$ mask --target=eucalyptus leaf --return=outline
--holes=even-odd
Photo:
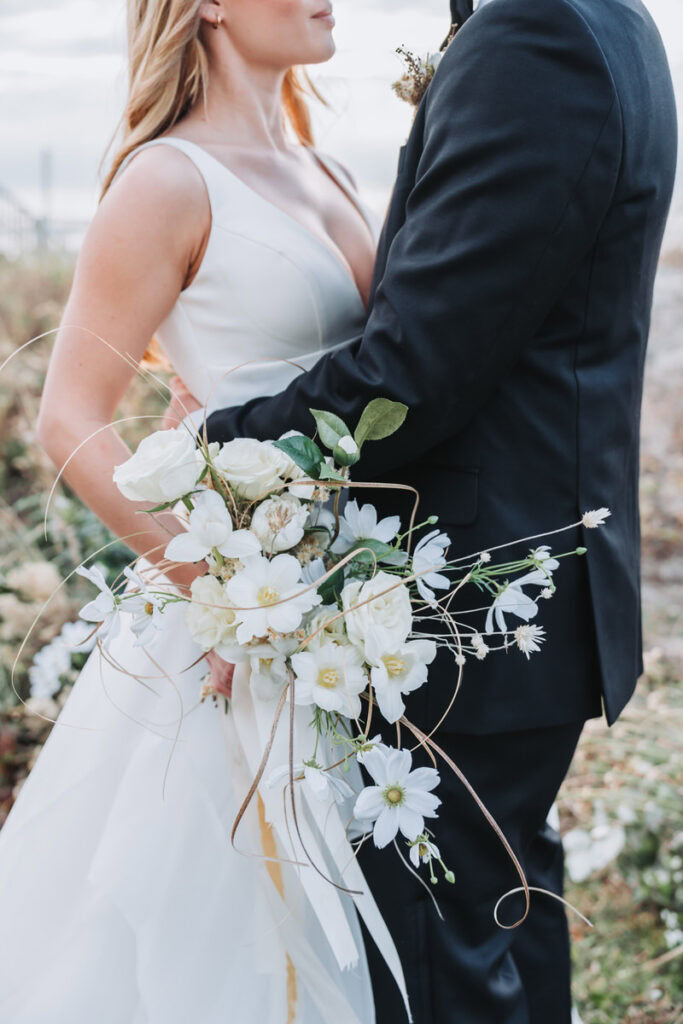
[[[340,438],[351,433],[343,421],[333,413],[325,410],[309,409],[315,420],[321,440],[329,449],[333,449],[338,442]]]
[[[373,552],[377,560],[381,560],[383,556],[394,553],[394,547],[374,538],[358,539],[349,550],[344,552],[345,556],[354,551],[358,550],[358,554],[354,558],[354,560],[366,563],[374,564]]]
[[[324,463],[320,466],[319,479],[325,479],[342,481],[346,479],[337,469]]]
[[[282,450],[311,478],[318,479],[321,466],[325,464],[323,453],[314,441],[302,435],[298,435],[272,442],[274,446]]]
[[[335,604],[340,596],[344,586],[345,582],[344,568],[343,567],[335,572],[318,586],[317,591],[321,596],[324,604]]]
[[[376,398],[369,403],[364,410],[355,431],[354,438],[359,449],[366,440],[380,440],[389,436],[399,429],[403,423],[407,414],[408,408],[404,403],[395,402],[385,398]]]

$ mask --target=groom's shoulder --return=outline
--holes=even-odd
[[[557,44],[576,42],[588,46],[589,51],[605,55],[605,43],[611,39],[623,37],[625,33],[658,33],[647,7],[641,0],[487,0],[482,2],[456,35],[444,56],[445,63],[458,60],[458,54],[486,43],[520,47],[534,45],[540,37],[552,40]]]
[[[427,106],[439,105],[439,93],[450,91],[448,87],[462,81],[475,89],[488,82],[496,87],[512,89],[511,80],[519,88],[524,86],[526,71],[535,79],[544,70],[560,64],[568,65],[578,72],[582,67],[597,67],[609,77],[608,64],[600,37],[600,16],[586,17],[588,7],[616,8],[623,0],[497,0],[486,0],[463,25],[447,48],[439,65],[427,98]]]

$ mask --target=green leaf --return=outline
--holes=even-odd
[[[323,453],[314,441],[302,435],[297,435],[292,437],[272,442],[275,446],[283,451],[311,478],[318,479],[321,465],[324,461]]]
[[[385,398],[376,398],[369,403],[364,410],[355,431],[354,438],[359,449],[366,440],[380,440],[393,434],[403,423],[407,414],[408,406]]]
[[[357,540],[349,551],[344,551],[344,556],[354,551],[362,548],[353,560],[360,562],[374,564],[373,552],[379,561],[383,556],[394,552],[394,548],[390,545],[373,538]]]
[[[144,511],[151,514],[157,512],[165,510],[172,507],[176,504],[179,499],[173,499],[173,500],[166,502],[145,510]]]
[[[344,566],[335,572],[326,580],[318,586],[317,591],[321,596],[324,604],[335,604],[340,596],[345,583]]]
[[[319,479],[342,480],[346,478],[335,468],[324,463],[320,466],[319,475]]]
[[[331,450],[338,442],[340,438],[350,434],[350,431],[342,420],[332,412],[321,410],[309,409],[315,420],[322,443]]]

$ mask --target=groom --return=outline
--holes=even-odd
[[[609,506],[613,514],[603,530],[563,534],[554,553],[586,545],[589,555],[560,562],[557,594],[540,609],[548,642],[527,662],[517,650],[467,664],[461,693],[435,737],[468,778],[501,826],[524,866],[530,885],[561,893],[563,868],[560,836],[546,821],[586,719],[603,715],[611,726],[627,703],[642,669],[639,569],[638,464],[640,402],[654,279],[673,183],[676,154],[676,119],[671,79],[659,34],[640,0],[481,0],[474,15],[466,0],[451,0],[452,21],[460,24],[419,107],[405,147],[378,251],[369,316],[363,337],[326,355],[279,394],[215,412],[208,419],[208,438],[224,442],[239,435],[273,439],[292,428],[311,434],[309,407],[332,409],[353,428],[369,399],[382,395],[408,405],[406,425],[387,441],[366,445],[355,479],[404,482],[419,488],[424,514],[439,514],[439,527],[451,536],[451,557],[576,522],[587,509]],[[441,855],[457,879],[434,889],[446,922],[439,920],[429,896],[392,853],[364,844],[360,860],[402,956],[416,1024],[569,1024],[571,1011],[568,931],[564,908],[548,896],[533,893],[530,915],[518,929],[501,930],[492,917],[497,898],[519,882],[505,853],[460,782],[442,765],[441,814],[433,823]],[[407,715],[424,728],[436,724],[454,688],[454,657],[443,649],[430,669],[430,683],[410,697]],[[373,949],[369,948],[379,1024],[405,1020],[398,993]],[[379,512],[408,514],[409,504],[391,491],[372,491]],[[522,906],[514,895],[499,910],[502,924],[518,920]]]

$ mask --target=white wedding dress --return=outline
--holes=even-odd
[[[118,670],[95,649],[84,666],[0,834],[0,1022],[12,1024],[374,1024],[375,1011],[357,912],[361,912],[401,985],[402,976],[395,950],[350,849],[345,832],[352,807],[317,802],[297,793],[302,833],[320,868],[342,886],[364,893],[353,898],[330,885],[311,867],[263,859],[267,855],[306,861],[286,830],[282,788],[260,786],[231,844],[231,827],[257,769],[273,718],[274,704],[252,697],[247,665],[236,669],[231,710],[199,698],[206,662],[183,671],[202,655],[186,629],[181,603],[166,609],[164,627],[145,648],[137,647],[124,617],[120,634],[110,643],[109,656],[123,669],[146,678],[147,686]],[[171,144],[187,154],[204,177],[212,212],[211,235],[199,270],[156,333],[179,375],[208,411],[281,390],[300,370],[280,360],[294,360],[305,370],[325,351],[360,334],[366,314],[358,288],[340,254],[287,213],[257,193],[197,144],[169,136],[140,145]],[[361,202],[336,162],[316,154],[322,165],[362,213],[377,239],[379,221]],[[268,768],[287,762],[288,711],[286,705]],[[304,741],[309,709],[296,708],[295,760],[313,753]]]

